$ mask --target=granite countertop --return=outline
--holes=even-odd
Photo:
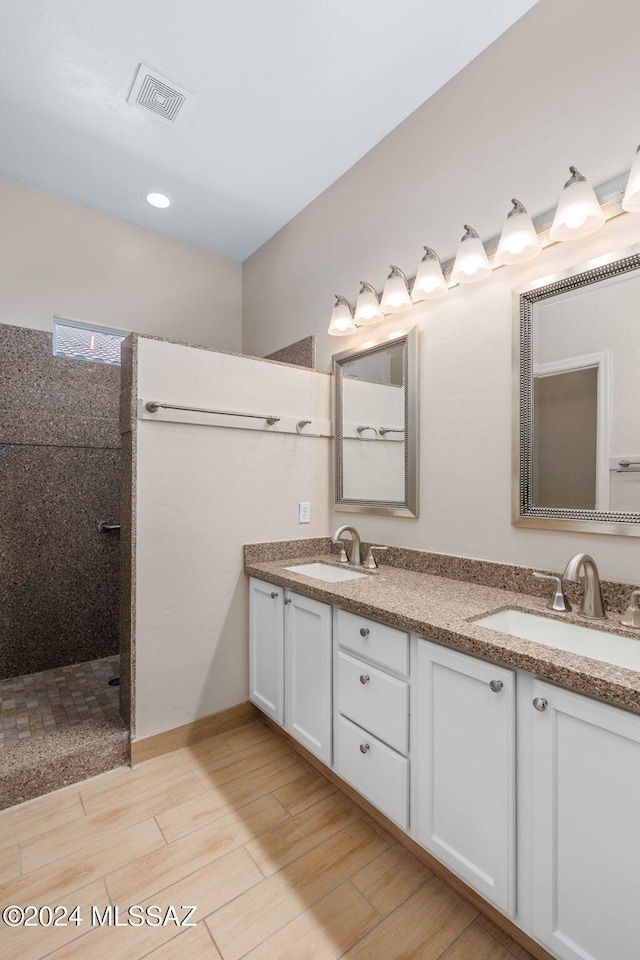
[[[317,554],[310,556],[264,561],[245,559],[244,569],[247,574],[283,587],[289,587],[306,596],[339,606],[344,609],[508,667],[523,669],[541,678],[573,690],[640,713],[640,673],[479,626],[475,620],[487,614],[513,608],[584,626],[598,627],[575,613],[555,614],[547,609],[545,599],[522,593],[385,565],[367,573],[367,578],[331,583],[288,571],[285,567],[312,562],[321,562],[355,570],[337,562],[334,554]],[[607,620],[597,623],[608,631],[640,641],[639,634],[621,627],[619,613],[608,615]]]

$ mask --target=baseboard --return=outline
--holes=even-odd
[[[283,738],[312,765],[333,783],[399,843],[407,849],[445,883],[471,903],[487,918],[532,955],[537,960],[554,960],[556,959],[476,892],[462,881],[362,796],[353,788],[281,727],[259,710],[260,718],[272,729]]]
[[[193,744],[254,720],[260,715],[256,707],[247,701],[240,704],[181,726],[152,736],[131,742],[131,765],[133,766],[153,758]]]

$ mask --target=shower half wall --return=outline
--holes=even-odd
[[[52,356],[52,337],[50,333],[2,324],[0,328],[0,679],[7,679],[111,656],[118,653],[119,535],[98,533],[99,520],[119,521],[120,441],[118,422],[120,367]]]

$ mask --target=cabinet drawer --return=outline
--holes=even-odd
[[[409,638],[407,633],[340,609],[337,612],[337,625],[338,643],[343,647],[347,648],[397,672],[406,676],[409,672]]]
[[[364,663],[339,650],[337,661],[337,709],[356,723],[402,753],[408,753],[409,688],[407,683]]]
[[[409,760],[340,715],[337,721],[335,735],[335,768],[337,773],[382,812],[404,829],[408,829],[409,815]]]

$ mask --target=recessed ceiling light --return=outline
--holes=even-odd
[[[172,201],[170,197],[165,194],[158,192],[151,192],[146,195],[146,201],[151,205],[157,208],[161,208],[161,209],[169,207]]]

